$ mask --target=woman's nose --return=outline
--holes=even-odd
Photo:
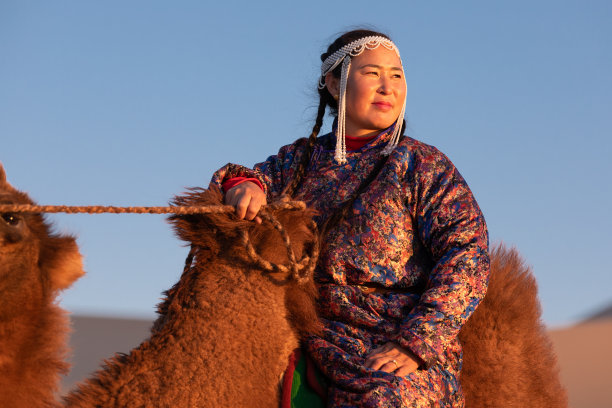
[[[389,79],[384,76],[380,77],[380,82],[378,92],[382,94],[389,94],[392,92],[391,83]]]

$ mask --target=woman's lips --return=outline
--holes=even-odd
[[[392,104],[388,102],[384,102],[380,101],[382,102],[374,102],[373,104],[380,109],[384,110],[388,110],[392,109]]]

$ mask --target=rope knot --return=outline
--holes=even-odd
[[[286,230],[276,217],[266,209],[262,209],[258,214],[264,222],[269,222],[280,234],[286,249],[289,261],[289,266],[272,263],[261,257],[255,250],[249,236],[248,231],[243,231],[242,237],[247,253],[252,261],[267,272],[272,272],[291,273],[292,278],[300,284],[302,284],[311,279],[318,259],[319,250],[317,228],[316,224],[312,219],[308,226],[313,233],[313,241],[309,250],[305,250],[302,258],[298,261],[295,256],[289,235]]]

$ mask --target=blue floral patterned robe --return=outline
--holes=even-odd
[[[467,184],[449,159],[435,148],[407,137],[402,140],[376,178],[355,202],[351,213],[328,235],[315,277],[320,289],[320,310],[325,328],[323,338],[314,337],[307,340],[305,347],[332,385],[329,390],[328,407],[460,407],[464,405],[459,379],[462,357],[457,333],[485,295],[489,274],[488,235],[483,216]],[[319,137],[304,180],[294,196],[319,211],[319,224],[343,204],[372,170],[389,138],[389,132],[385,131],[361,149],[347,153],[347,164],[339,165],[333,159],[335,140],[332,134]],[[281,191],[291,179],[304,150],[299,142],[281,148],[279,153],[250,169],[230,163],[215,173],[211,183],[218,185],[233,177],[253,177],[260,180],[269,198]],[[392,340],[413,352],[425,363],[415,372],[404,377],[363,367],[365,357],[372,349]],[[393,290],[382,293],[365,293],[359,285],[375,286]]]

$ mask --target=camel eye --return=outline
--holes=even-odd
[[[9,225],[14,226],[18,224],[21,220],[21,218],[13,214],[7,213],[3,214],[1,214],[2,219]]]

